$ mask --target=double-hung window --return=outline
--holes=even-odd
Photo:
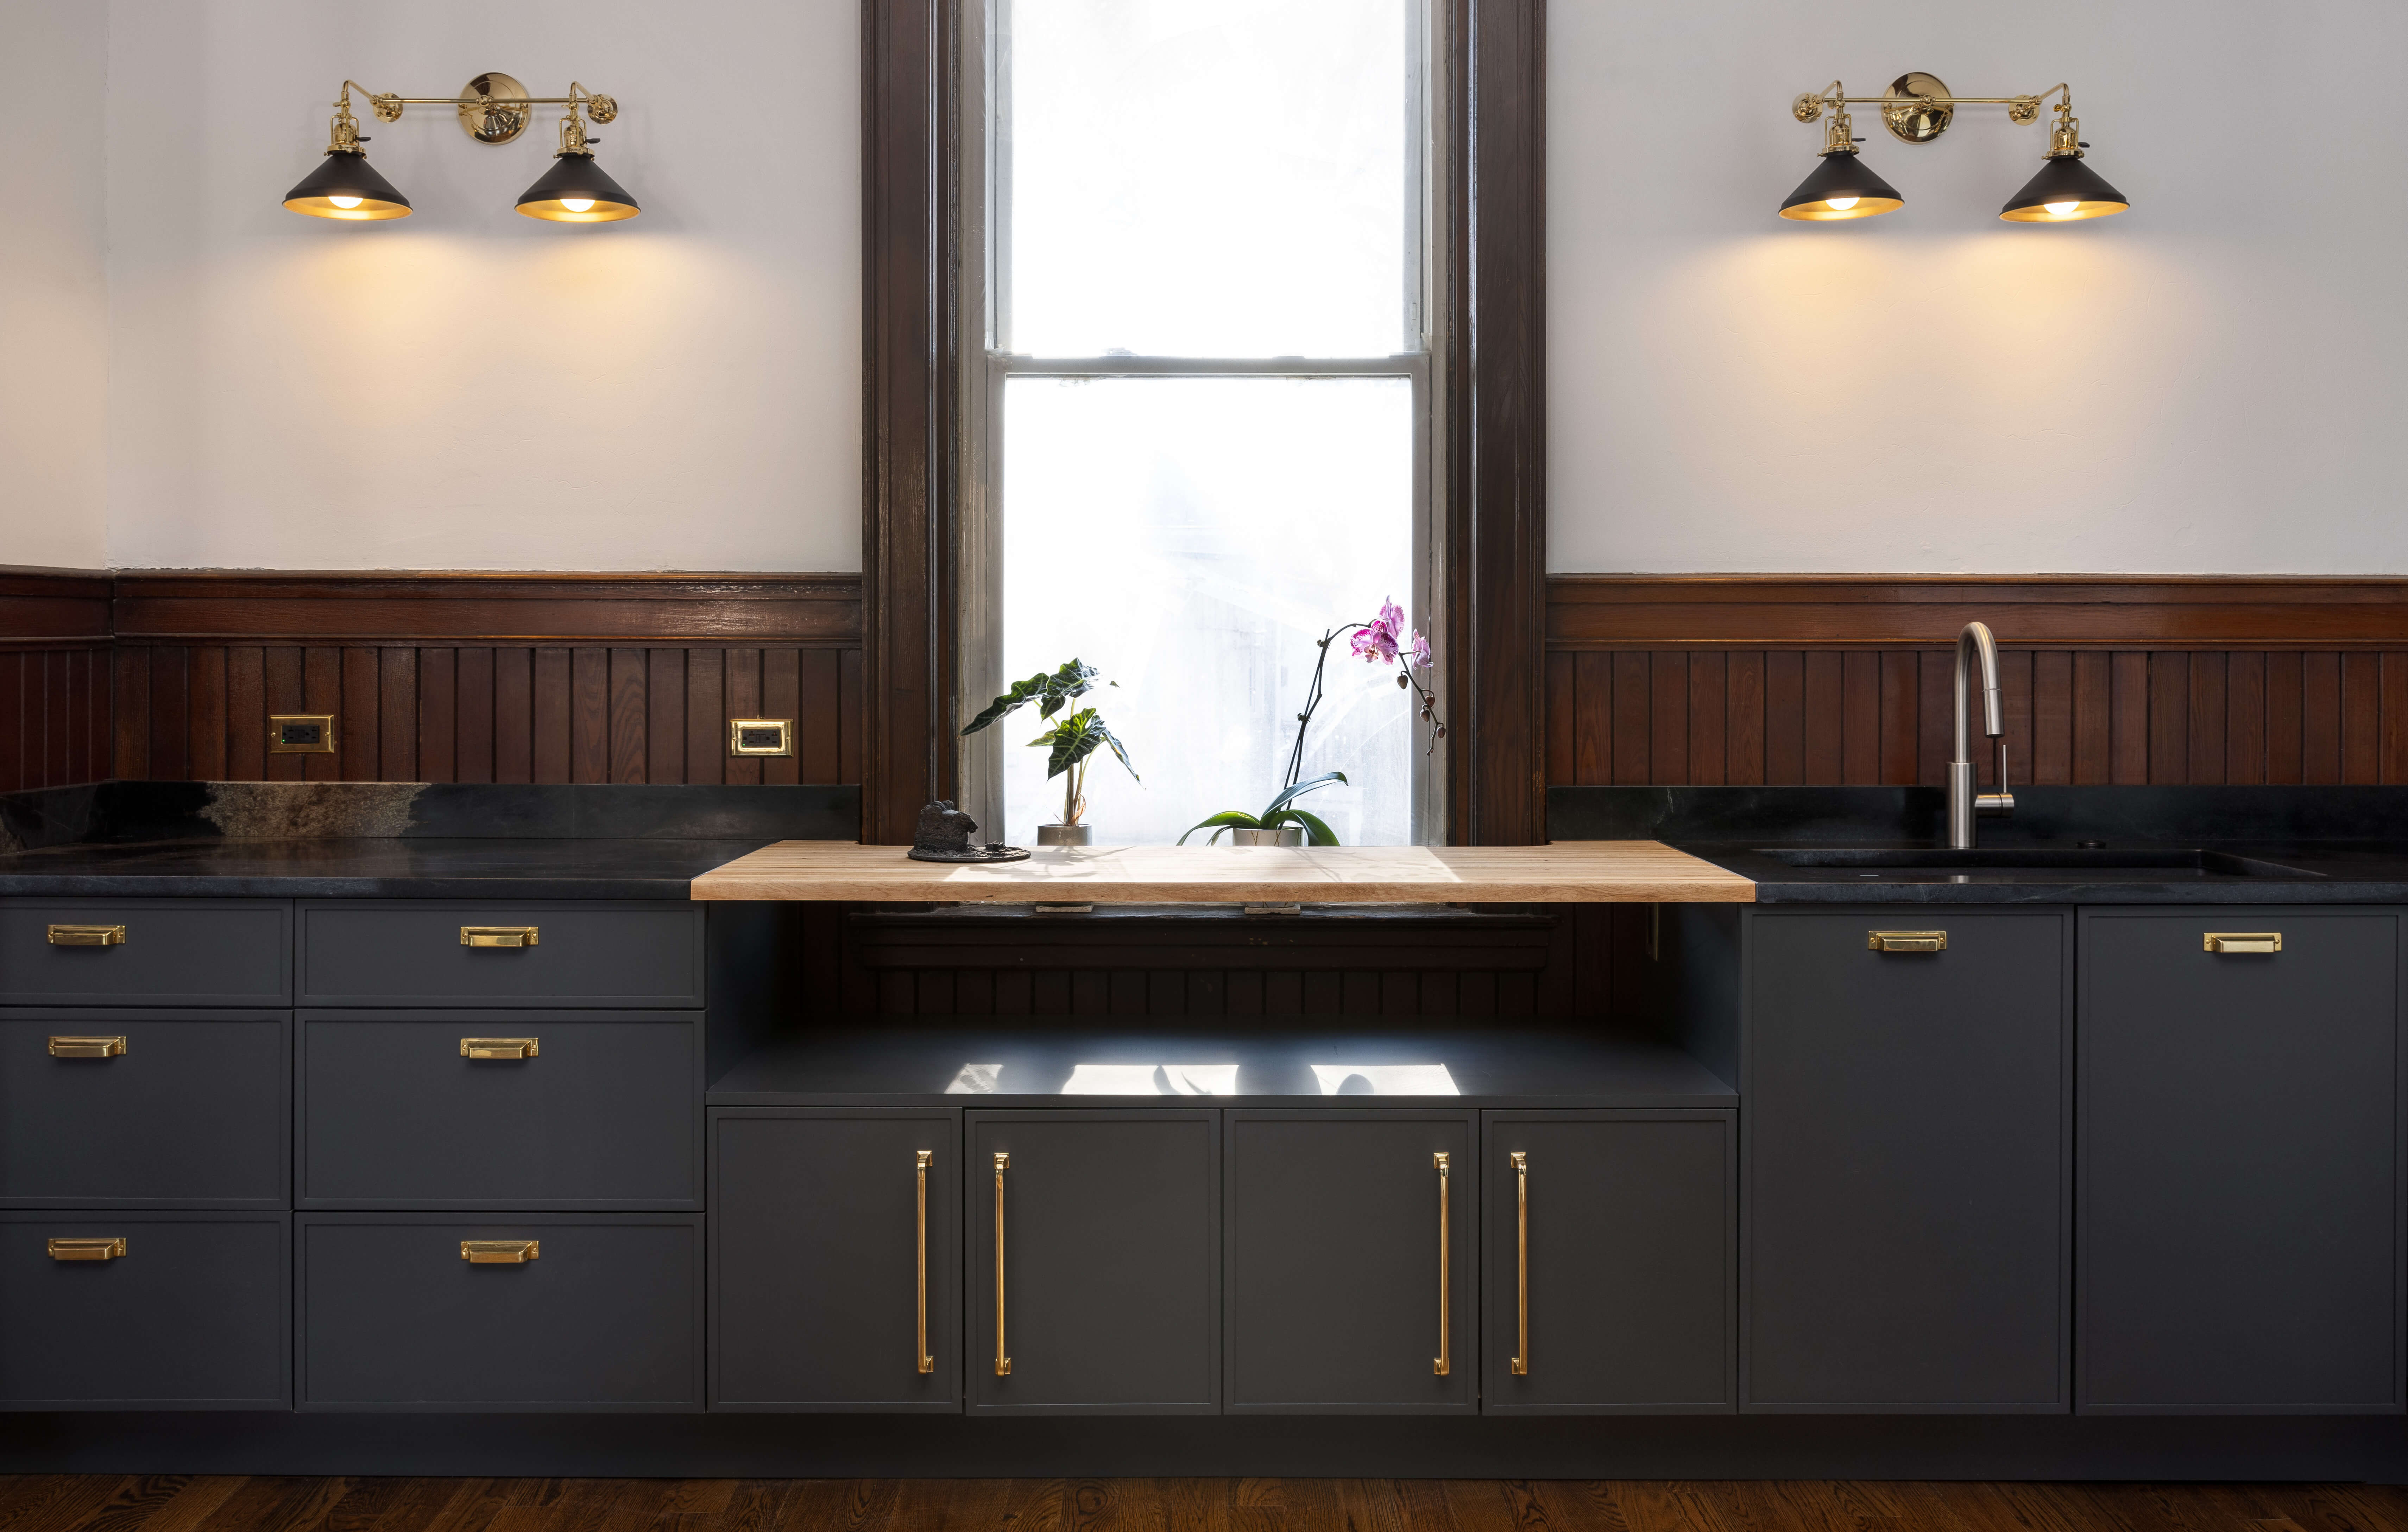
[[[1281,785],[1324,632],[1371,618],[1392,599],[1425,634],[1435,628],[1433,373],[1428,0],[962,0],[972,8],[964,74],[983,79],[983,109],[968,113],[986,173],[965,195],[965,336],[983,338],[983,364],[965,368],[962,700],[972,712],[1009,681],[1079,658],[1116,683],[1092,694],[1143,781],[1103,753],[1088,769],[1086,815],[1098,844],[1165,843],[1217,809],[1259,809]],[[1349,782],[1303,799],[1349,845],[1439,841],[1441,761],[1392,667],[1351,658],[1343,635],[1333,644],[1301,773],[1345,772]],[[1025,845],[1063,809],[1031,709],[964,742],[965,800],[990,834]]]

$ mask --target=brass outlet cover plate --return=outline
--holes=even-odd
[[[791,756],[795,753],[793,740],[793,721],[786,719],[730,719],[727,752],[732,756]]]
[[[335,715],[296,714],[293,715],[268,715],[268,752],[273,753],[337,753]]]
[[[1909,71],[1892,82],[1885,93],[1882,114],[1888,130],[1898,138],[1911,144],[1928,143],[1939,137],[1954,121],[1953,93],[1937,77],[1923,71]],[[1918,105],[1921,98],[1929,98],[1930,105]]]
[[[463,129],[475,141],[489,144],[506,144],[521,136],[532,120],[532,107],[494,107],[492,100],[526,100],[530,93],[518,79],[504,73],[489,72],[474,77],[461,92],[463,102],[456,110]]]

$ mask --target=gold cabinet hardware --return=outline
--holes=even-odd
[[[1943,930],[1934,931],[1869,931],[1867,945],[1869,951],[1894,953],[1932,953],[1946,951],[1948,934]]]
[[[93,924],[50,923],[46,932],[48,945],[56,946],[91,947],[112,947],[125,945],[127,928],[122,924]]]
[[[538,926],[461,926],[460,940],[462,946],[483,949],[511,949],[533,948],[538,944]]]
[[[122,1237],[50,1238],[47,1240],[47,1253],[51,1260],[65,1262],[103,1262],[126,1256],[128,1250],[127,1240]]]
[[[463,1260],[471,1264],[524,1264],[539,1258],[539,1240],[464,1240],[460,1242],[460,1253]]]
[[[1517,1353],[1510,1359],[1510,1370],[1515,1377],[1528,1374],[1528,1313],[1527,1292],[1528,1265],[1527,1249],[1528,1224],[1527,1184],[1528,1165],[1526,1152],[1511,1152],[1511,1161],[1516,1176],[1517,1210]]]
[[[48,1052],[51,1057],[79,1059],[102,1059],[127,1054],[128,1045],[126,1037],[82,1037],[52,1036],[48,1038]]]
[[[535,1038],[461,1038],[459,1044],[460,1056],[473,1060],[518,1060],[532,1059],[538,1056],[538,1039]]]
[[[916,1151],[917,1213],[916,1266],[917,1269],[916,1326],[916,1370],[923,1375],[934,1373],[935,1362],[927,1343],[926,1210],[927,1175],[933,1157],[932,1150]]]
[[[1442,1377],[1451,1374],[1450,1316],[1449,1197],[1450,1153],[1439,1151],[1432,1157],[1439,1180],[1439,1353],[1434,1359],[1434,1374]]]
[[[2270,954],[2282,952],[2282,934],[2278,932],[2242,933],[2238,932],[2210,932],[2204,934],[2204,951],[2211,953],[2232,954]]]
[[[1006,1346],[1005,1319],[1005,1173],[1010,1164],[1009,1153],[995,1153],[993,1156],[995,1210],[996,1339],[995,1374],[999,1377],[1010,1375],[1011,1364]]]

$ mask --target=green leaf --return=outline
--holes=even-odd
[[[1209,817],[1184,832],[1176,844],[1183,844],[1186,838],[1197,830],[1211,826],[1219,826],[1208,839],[1208,845],[1216,841],[1223,830],[1233,828],[1259,829],[1265,827],[1254,815],[1239,810],[1227,810]]]
[[[1061,775],[1082,763],[1104,742],[1105,735],[1095,709],[1086,709],[1063,719],[1054,730],[1048,770],[1048,779]]]
[[[1293,823],[1302,825],[1307,831],[1308,843],[1318,846],[1339,846],[1340,840],[1324,821],[1308,811],[1287,807],[1264,817],[1264,827],[1273,827],[1279,823]]]
[[[1100,717],[1096,717],[1094,727],[1134,780],[1141,782],[1142,779],[1135,770],[1123,745],[1103,723]],[[1094,709],[1088,709],[1092,715]]]
[[[1332,783],[1347,784],[1347,780],[1342,772],[1332,771],[1286,788],[1274,797],[1264,811],[1268,814],[1283,808],[1294,799],[1309,792]]]
[[[1042,672],[1014,683],[961,730],[965,736],[980,731],[1030,701],[1040,701],[1040,718],[1052,718],[1067,702],[1089,691],[1098,670],[1073,659],[1051,673]]]

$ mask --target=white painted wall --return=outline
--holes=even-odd
[[[95,122],[107,73],[107,9],[85,0],[0,0],[0,564],[94,567],[107,561],[105,438],[108,315],[104,277],[103,140]]]
[[[2408,572],[2408,137],[2396,99],[2408,21],[2400,0],[2026,0],[2011,6],[1903,0],[1553,0],[1549,38],[1550,568],[1559,571]],[[1790,119],[1790,98],[1841,76],[1853,93],[1874,94],[1909,68],[1928,69],[1963,94],[2011,94],[2070,79],[2095,167],[2134,201],[2129,214],[2071,226],[2005,225],[1996,211],[2040,165],[2046,128],[2009,126],[2000,108],[1968,108],[1936,144],[1898,143],[1869,107],[1855,113],[1865,159],[1908,198],[1901,211],[1856,223],[1792,224],[1774,209],[1814,164],[1823,130]]]
[[[108,562],[122,566],[854,570],[860,564],[858,0],[425,0],[362,5],[313,0],[110,0],[107,116],[109,323]],[[516,215],[515,197],[551,164],[556,107],[508,147],[473,144],[446,107],[418,107],[381,125],[355,94],[373,164],[413,200],[412,218],[362,225],[298,217],[279,206],[285,190],[318,164],[338,84],[438,96],[490,68],[516,75],[538,95],[561,95],[572,78],[621,100],[620,120],[597,131],[600,163],[643,204],[643,216],[616,225],[551,225]]]

